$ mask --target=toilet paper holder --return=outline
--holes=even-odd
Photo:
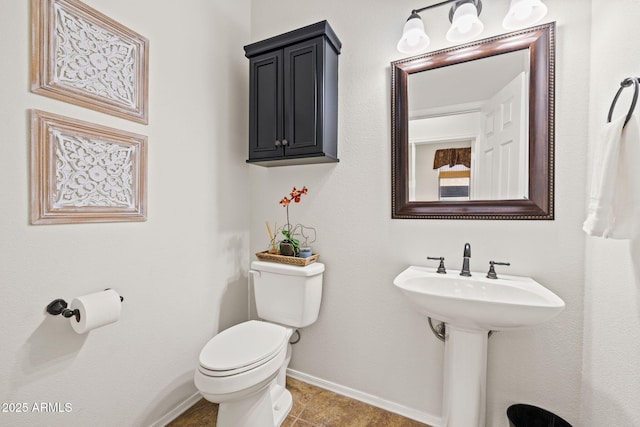
[[[80,311],[77,309],[72,310],[68,308],[68,303],[63,299],[56,299],[47,305],[46,312],[52,315],[61,315],[66,318],[70,318],[75,316],[76,321],[79,322],[80,320]],[[125,299],[120,295],[120,300],[121,302]]]

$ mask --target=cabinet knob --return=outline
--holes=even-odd
[[[278,147],[283,144],[280,142],[282,141],[277,140],[275,142],[275,146]]]
[[[285,139],[282,140],[282,145],[284,146],[288,145],[288,141]]]

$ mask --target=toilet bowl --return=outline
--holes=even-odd
[[[289,341],[294,329],[262,321],[251,320],[232,327],[215,336],[204,346],[199,358],[199,365],[195,373],[194,380],[196,386],[205,399],[219,404],[217,426],[254,427],[272,427],[280,425],[292,407],[291,393],[285,389],[286,371],[290,358],[290,346]]]
[[[279,427],[291,409],[293,403],[291,394],[286,388],[286,371],[291,358],[291,346],[289,340],[296,329],[307,326],[317,319],[320,305],[323,265],[318,263],[303,267],[280,266],[254,260],[252,268],[258,315],[265,320],[251,320],[241,323],[223,331],[209,340],[200,353],[198,366],[194,375],[195,385],[204,398],[218,404],[217,427]]]

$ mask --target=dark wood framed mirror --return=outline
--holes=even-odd
[[[391,62],[392,175],[392,219],[471,219],[554,220],[554,164],[555,22],[542,25],[405,59]],[[520,84],[511,93],[516,95],[505,94],[499,75],[507,68],[505,79]],[[475,94],[477,88],[500,95]],[[436,189],[427,191],[428,185]]]

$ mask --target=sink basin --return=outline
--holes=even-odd
[[[396,277],[393,283],[404,293],[419,312],[433,318],[461,328],[488,330],[505,330],[533,326],[547,321],[559,314],[565,307],[564,301],[552,292],[531,278],[505,275],[500,274],[498,279],[487,279],[485,273],[474,272],[471,277],[463,277],[456,273],[438,274],[434,268],[410,266]]]

